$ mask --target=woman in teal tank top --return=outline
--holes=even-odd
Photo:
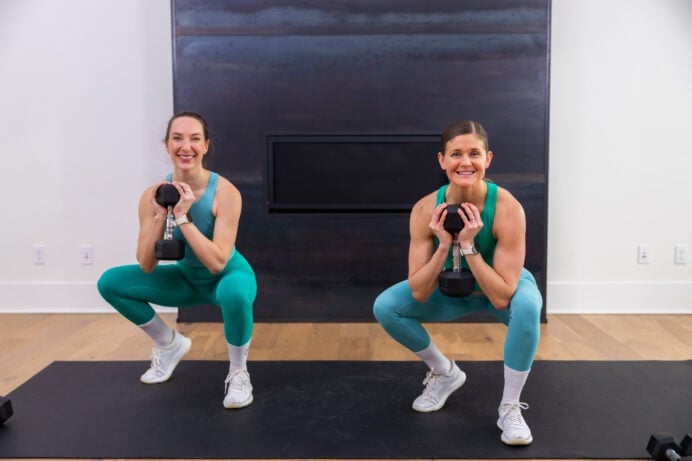
[[[442,133],[438,160],[450,183],[420,199],[411,210],[408,278],[381,293],[374,302],[374,316],[390,336],[417,355],[430,369],[423,383],[426,387],[413,403],[413,409],[420,412],[433,412],[441,409],[450,395],[464,384],[466,375],[455,362],[446,357],[437,349],[422,323],[450,321],[477,312],[488,312],[508,327],[504,350],[504,389],[499,404],[497,425],[501,432],[501,440],[508,445],[527,445],[533,441],[532,434],[520,411],[529,407],[519,399],[534,359],[540,338],[540,316],[543,300],[532,274],[524,268],[526,220],[522,206],[508,191],[485,179],[485,174],[494,154],[489,150],[487,132],[478,122],[460,121],[448,126]],[[476,294],[465,297],[453,297],[443,294],[439,288],[440,273],[452,265],[451,251],[454,238],[444,227],[448,204],[461,205],[459,215],[463,225],[456,238],[463,254],[462,266],[471,270],[475,280]]]
[[[201,115],[193,112],[181,112],[170,118],[164,142],[175,170],[164,180],[150,187],[142,194],[139,204],[140,225],[137,249],[137,264],[111,268],[102,274],[97,285],[102,297],[125,317],[143,330],[154,342],[150,367],[140,378],[141,383],[152,384],[167,381],[182,358],[191,348],[191,340],[168,326],[155,312],[151,304],[183,308],[203,304],[215,304],[222,312],[230,363],[225,382],[226,392],[223,403],[225,408],[242,408],[253,402],[252,386],[247,368],[247,357],[253,329],[253,305],[257,290],[255,274],[249,263],[235,248],[242,202],[239,190],[226,179],[203,167],[203,159],[209,148],[210,142],[207,123]],[[163,183],[171,183],[181,196],[173,210],[176,226],[172,237],[185,243],[185,257],[174,264],[160,264],[155,255],[155,242],[162,238],[168,210],[157,203],[154,195]]]

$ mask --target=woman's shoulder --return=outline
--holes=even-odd
[[[209,171],[210,179],[210,181],[216,181],[217,185],[217,187],[231,187],[235,188],[235,187],[231,182],[231,181],[221,174],[215,171]]]
[[[225,177],[217,173],[217,193],[221,192],[221,193],[240,196],[239,189],[229,180]]]
[[[496,217],[510,219],[513,223],[517,219],[523,219],[524,214],[524,210],[522,205],[516,197],[508,190],[502,187],[498,186],[497,189]]]
[[[426,219],[430,219],[430,215],[431,215],[436,206],[436,201],[437,191],[434,191],[421,198],[413,205],[412,210],[412,217],[420,215],[427,215]]]
[[[429,207],[433,210],[436,206],[437,190],[432,192],[431,192],[419,199],[414,205],[414,207]]]
[[[517,198],[508,190],[498,185],[497,188],[497,203],[499,207],[499,205],[511,207],[517,207],[515,206],[521,207],[521,205]]]

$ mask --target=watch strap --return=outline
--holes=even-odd
[[[192,222],[189,218],[189,214],[187,214],[175,219],[176,226],[180,226],[184,224],[190,223]]]
[[[477,250],[474,242],[470,247],[466,248],[461,248],[460,246],[460,251],[462,255],[466,256],[467,255],[472,255],[479,254],[478,250]]]

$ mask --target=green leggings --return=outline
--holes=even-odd
[[[526,371],[530,369],[539,344],[540,332],[540,315],[542,307],[542,297],[532,274],[524,268],[516,291],[510,302],[509,309],[496,310],[485,296],[472,296],[460,298],[446,297],[437,288],[425,303],[419,303],[413,297],[407,281],[401,282],[387,289],[376,298],[374,305],[374,316],[390,336],[413,352],[420,352],[430,345],[431,340],[422,323],[427,322],[443,322],[453,320],[475,312],[487,312],[508,327],[504,348],[504,363],[510,368],[517,371]]]
[[[162,306],[177,307],[186,307],[203,304],[212,304],[220,307],[224,323],[224,334],[227,342],[235,346],[245,345],[250,339],[253,331],[253,304],[258,290],[254,272],[249,263],[239,252],[235,251],[227,266],[221,273],[213,275],[204,267],[196,268],[179,263],[173,264],[160,264],[149,274],[142,271],[138,265],[128,265],[111,268],[104,272],[96,285],[102,297],[126,318],[138,326],[146,323],[154,317],[155,313],[150,303]]]

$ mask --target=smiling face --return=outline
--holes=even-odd
[[[182,170],[191,170],[197,167],[201,167],[203,157],[208,150],[209,144],[203,124],[195,118],[187,116],[182,116],[174,119],[170,122],[168,133],[166,137],[165,144],[167,150],[175,167]]]
[[[483,180],[485,173],[491,162],[492,158],[492,152],[487,150],[485,141],[477,133],[469,133],[455,136],[446,142],[444,152],[438,153],[438,160],[441,168],[445,171],[450,183],[463,187],[471,186]]]

